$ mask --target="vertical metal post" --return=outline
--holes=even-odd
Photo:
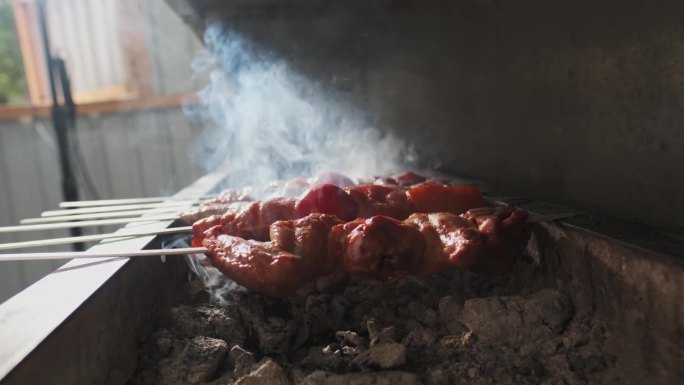
[[[58,152],[61,175],[61,184],[63,196],[66,201],[75,201],[79,199],[78,187],[77,182],[69,153],[69,135],[66,122],[66,115],[64,109],[59,103],[54,75],[54,69],[47,29],[45,10],[45,0],[38,0],[37,5],[38,18],[45,59],[47,64],[47,72],[50,88],[52,103],[52,120],[58,146]],[[77,236],[82,235],[81,228],[70,228],[70,236]],[[74,250],[84,250],[84,244],[74,244]]]

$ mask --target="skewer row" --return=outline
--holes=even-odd
[[[168,201],[166,197],[69,202],[61,202],[59,207],[83,207],[74,209],[45,211],[40,218],[32,218],[21,220],[22,225],[0,227],[0,233],[9,233],[61,229],[66,228],[117,225],[138,222],[142,224],[153,222],[178,220],[180,211],[201,203],[201,200],[188,200]],[[7,250],[109,240],[115,242],[139,237],[187,233],[193,232],[191,225],[150,231],[141,231],[121,232],[36,240],[0,244],[0,250]],[[98,253],[87,252],[8,253],[10,254],[0,254],[0,261],[50,260],[80,258],[104,258],[130,256],[130,257],[172,255],[207,252],[205,248],[182,248],[173,249],[137,250],[123,253],[119,252]],[[144,214],[164,214],[155,216]]]
[[[82,252],[57,252],[35,253],[18,253],[0,254],[0,261],[16,261],[39,260],[55,260],[81,258],[116,258],[135,257],[158,256],[181,255],[199,253],[207,253],[209,250],[205,248],[197,247],[193,248],[161,249],[139,250],[124,252],[90,252],[86,251]]]

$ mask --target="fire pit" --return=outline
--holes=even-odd
[[[567,217],[561,220],[536,222],[526,256],[508,275],[492,280],[465,273],[407,278],[390,286],[367,280],[320,279],[289,300],[275,300],[239,289],[221,293],[222,305],[209,300],[180,257],[112,260],[93,262],[72,262],[1,306],[2,384],[61,383],[145,384],[150,383],[341,383],[451,383],[458,382],[493,383],[639,383],[645,381],[670,384],[680,378],[682,357],[676,345],[684,327],[679,317],[684,267],[677,257],[681,247],[653,229],[627,225],[579,214],[569,217],[567,209],[531,201],[492,198],[495,192],[488,192],[492,201],[516,203],[542,218]],[[214,174],[197,181],[175,197],[198,196],[216,190],[224,175]],[[126,250],[160,246],[151,237],[98,246],[94,249]],[[171,221],[153,226],[171,226]]]

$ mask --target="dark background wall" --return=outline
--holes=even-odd
[[[344,94],[372,115],[377,126],[392,130],[414,143],[424,165],[483,179],[513,193],[570,202],[613,215],[679,227],[684,208],[684,2],[668,0],[655,5],[646,1],[601,1],[481,0],[435,1],[401,0],[332,2],[315,0],[267,1],[200,1],[166,0],[200,32],[205,19],[220,18],[235,29],[286,58],[299,71]]]

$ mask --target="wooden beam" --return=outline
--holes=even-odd
[[[116,16],[119,27],[120,42],[123,61],[124,75],[124,84],[127,91],[140,96],[146,96],[152,94],[152,78],[150,52],[147,43],[146,23],[149,22],[144,18],[145,12],[144,5],[141,0],[120,0],[116,2],[117,12]]]
[[[167,95],[144,97],[146,98],[131,98],[115,100],[100,101],[81,104],[77,105],[77,111],[78,115],[88,115],[109,114],[127,111],[167,109],[178,108],[187,103],[196,103],[196,98],[195,94],[177,93]],[[44,103],[34,106],[8,106],[0,107],[0,121],[15,120],[30,120],[36,118],[46,118],[50,116],[50,105]]]
[[[30,104],[38,104],[48,100],[46,76],[45,70],[46,64],[41,49],[39,36],[37,27],[38,23],[36,15],[36,6],[33,0],[13,0],[13,10],[18,39],[24,63],[25,75],[27,81]]]

